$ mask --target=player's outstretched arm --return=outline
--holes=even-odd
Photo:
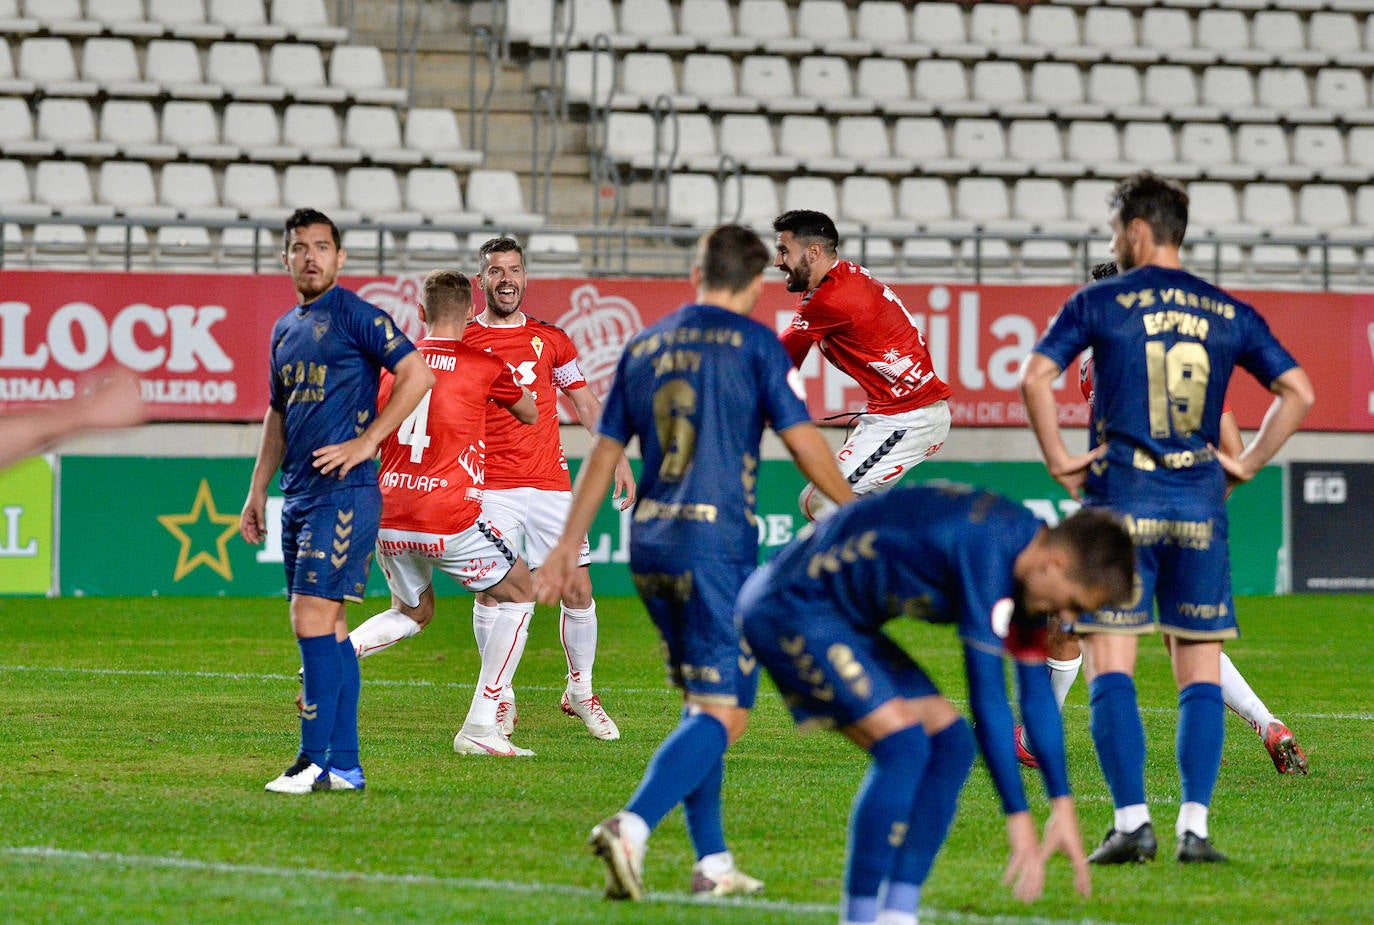
[[[1058,422],[1057,407],[1053,392],[1053,382],[1063,371],[1053,360],[1043,354],[1032,352],[1022,367],[1019,388],[1029,424],[1038,441],[1049,472],[1075,499],[1081,499],[1081,489],[1085,482],[1090,464],[1107,451],[1105,443],[1087,453],[1079,454],[1070,453],[1062,437]]]
[[[93,386],[91,391],[66,402],[39,411],[0,418],[0,467],[6,466],[65,437],[89,430],[129,427],[147,420],[138,381],[131,373],[122,370]]]
[[[250,544],[260,543],[266,535],[266,505],[268,484],[284,458],[286,445],[284,419],[280,412],[270,407],[264,417],[259,449],[250,481],[250,485],[240,518],[240,535]]]
[[[611,483],[618,461],[624,457],[624,445],[603,435],[598,437],[579,473],[573,492],[573,497],[563,532],[534,577],[535,598],[539,603],[554,604],[566,594],[571,593],[576,570],[578,550]]]
[[[851,487],[839,470],[832,452],[824,437],[814,424],[808,422],[796,424],[779,433],[802,474],[825,495],[837,504],[846,504],[856,499]]]
[[[350,440],[317,448],[313,453],[313,465],[324,475],[334,474],[341,480],[356,466],[375,457],[382,441],[396,430],[434,384],[434,376],[421,353],[413,351],[400,360],[393,371],[395,379],[390,398],[362,434]]]
[[[1083,896],[1091,896],[1091,875],[1078,823],[1074,799],[1070,796],[1061,796],[1051,801],[1051,814],[1047,821],[1040,847],[1043,856],[1046,861],[1056,853],[1062,853],[1069,858],[1073,869],[1074,888]]]

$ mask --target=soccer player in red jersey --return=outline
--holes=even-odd
[[[938,451],[950,431],[949,386],[936,375],[922,334],[895,293],[860,266],[837,256],[838,234],[831,218],[820,211],[792,210],[775,219],[776,247],[774,266],[784,272],[787,290],[802,294],[790,327],[779,336],[795,365],[799,367],[815,342],[830,363],[855,380],[866,393],[866,405],[850,438],[837,454],[838,465],[856,494],[885,490],[895,485],[905,472]],[[809,519],[816,520],[834,506],[809,483],[802,492],[800,506]]]
[[[568,335],[560,328],[527,316],[522,310],[527,283],[521,244],[509,237],[499,237],[486,241],[479,250],[480,270],[477,280],[485,295],[485,308],[469,327],[465,343],[494,354],[511,366],[518,382],[533,392],[541,418],[533,428],[523,428],[502,413],[489,411],[487,438],[487,480],[483,503],[484,516],[526,560],[533,571],[538,569],[561,533],[571,502],[571,482],[560,434],[556,401],[558,390],[568,396],[581,423],[591,430],[600,418],[601,404],[588,386],[577,362],[577,351]],[[598,629],[589,571],[590,550],[584,541],[574,587],[561,598],[560,636],[567,662],[567,684],[560,704],[564,712],[581,720],[594,737],[605,740],[619,739],[619,731],[591,687]],[[489,595],[478,595],[472,620],[479,649],[484,648],[496,610]],[[635,483],[628,461],[622,456],[616,470],[614,498],[623,495],[622,511],[634,502]],[[514,694],[509,684],[502,696],[500,721],[508,736],[516,721]]]
[[[471,284],[462,273],[439,269],[426,277],[420,310],[428,335],[416,345],[435,377],[435,384],[382,447],[379,481],[383,502],[376,556],[392,592],[392,608],[370,618],[349,635],[359,656],[371,654],[421,631],[434,616],[433,572],[438,569],[470,591],[487,593],[499,602],[467,719],[453,746],[460,753],[509,757],[533,753],[513,746],[497,728],[496,713],[500,691],[518,665],[533,604],[532,582],[526,564],[481,517],[487,406],[493,403],[521,424],[534,424],[538,413],[532,396],[514,381],[504,362],[462,343],[465,327],[473,312]],[[392,378],[383,376],[378,401],[383,408],[391,395]]]

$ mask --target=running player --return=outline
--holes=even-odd
[[[1051,475],[1076,498],[1085,491],[1088,505],[1107,505],[1126,514],[1137,548],[1141,592],[1131,606],[1075,616],[1072,630],[1083,636],[1090,687],[1091,732],[1115,807],[1113,827],[1089,860],[1099,864],[1151,860],[1158,850],[1144,789],[1145,742],[1133,677],[1138,637],[1157,629],[1152,603],[1158,601],[1158,626],[1166,634],[1179,695],[1177,759],[1182,784],[1175,857],[1182,862],[1220,862],[1227,859],[1211,843],[1207,816],[1220,763],[1224,726],[1220,657],[1223,641],[1238,636],[1230,583],[1225,497],[1228,484],[1250,480],[1297,429],[1314,399],[1309,378],[1252,307],[1182,269],[1179,254],[1188,218],[1188,196],[1178,184],[1144,172],[1121,181],[1111,199],[1112,252],[1122,274],[1089,285],[1069,298],[1022,368],[1021,394]],[[1057,419],[1052,382],[1087,347],[1093,350],[1096,391],[1093,413],[1098,446],[1076,455],[1065,447]],[[1237,458],[1218,451],[1221,412],[1233,367],[1249,372],[1277,396],[1251,444]]]
[[[914,925],[922,886],[944,840],[973,759],[974,732],[918,665],[882,628],[901,616],[958,625],[977,737],[1002,802],[1011,854],[1005,879],[1027,903],[1040,894],[1047,855],[1061,850],[1071,858],[1078,891],[1088,894],[1090,879],[1068,781],[1060,721],[1044,667],[1046,617],[1070,609],[1091,609],[1130,598],[1134,571],[1131,538],[1112,515],[1085,509],[1049,529],[1020,504],[971,486],[937,482],[894,490],[881,498],[862,498],[784,549],[748,581],[739,597],[740,622],[748,647],[773,678],[799,725],[820,724],[837,728],[872,757],[851,812],[841,922]],[[1053,809],[1041,850],[1009,739],[1012,720],[1003,665],[1004,652],[1014,659],[1023,714],[1043,754],[1042,771]]]
[[[838,257],[838,233],[830,216],[811,210],[792,210],[775,219],[776,245],[775,267],[783,271],[787,290],[801,294],[796,314],[781,339],[794,364],[799,367],[815,342],[827,360],[861,386],[867,402],[847,443],[836,453],[839,465],[857,495],[891,488],[908,470],[938,452],[950,430],[949,386],[936,375],[922,334],[895,293],[859,265]],[[830,507],[810,484],[801,491],[800,507],[810,521],[820,518]]]
[[[693,893],[717,895],[758,893],[764,884],[738,870],[724,839],[721,804],[725,751],[744,731],[757,688],[757,673],[741,648],[733,613],[734,598],[757,562],[758,541],[755,492],[763,427],[774,428],[806,476],[839,504],[854,498],[818,429],[810,423],[797,374],[771,329],[748,317],[761,292],[769,251],[753,231],[727,224],[701,237],[691,275],[698,299],[638,334],[622,353],[594,445],[581,474],[565,528],[535,579],[537,599],[546,602],[565,594],[577,579],[579,549],[630,439],[638,436],[643,465],[630,542],[630,566],[636,587],[663,640],[670,679],[685,692],[680,724],[659,746],[629,804],[592,828],[591,845],[607,864],[607,897],[638,900],[643,896],[643,860],[650,832],[680,802],[697,859],[690,882]]]
[[[335,283],[346,258],[337,227],[324,213],[302,208],[286,219],[283,259],[300,302],[275,323],[270,342],[270,402],[239,528],[244,539],[253,545],[265,539],[267,486],[279,466],[285,502],[282,514],[282,542],[292,624],[302,656],[301,748],[295,763],[265,787],[269,792],[300,793],[331,789],[363,789],[364,777],[359,760],[357,713],[360,679],[356,656],[348,638],[344,601],[363,599],[381,508],[374,458],[381,443],[409,415],[434,381],[428,366],[388,315]],[[390,403],[378,411],[379,374],[384,366],[396,375]]]
[[[349,635],[359,656],[374,653],[421,631],[434,616],[433,572],[444,572],[471,592],[483,591],[500,601],[468,716],[453,745],[458,753],[501,756],[532,755],[531,751],[514,747],[496,727],[497,700],[523,645],[523,630],[533,610],[533,591],[527,566],[480,516],[487,404],[493,402],[524,424],[534,424],[538,413],[532,395],[515,382],[503,361],[462,343],[465,328],[473,313],[471,282],[458,271],[436,270],[426,277],[419,311],[428,333],[416,346],[435,376],[434,386],[382,447],[380,479],[383,507],[376,554],[392,593],[392,608],[371,617]],[[391,396],[393,377],[383,375],[379,400],[383,407]]]
[[[487,430],[487,476],[483,505],[484,517],[536,571],[563,527],[572,493],[568,465],[561,443],[556,398],[560,389],[570,400],[582,425],[594,429],[602,408],[581,373],[575,346],[562,329],[527,316],[522,309],[527,284],[521,244],[510,237],[488,239],[479,250],[480,271],[477,278],[485,297],[485,307],[465,335],[468,345],[496,354],[514,370],[518,382],[532,391],[539,409],[539,422],[532,428],[523,427],[499,409],[489,410]],[[598,628],[589,572],[590,551],[584,541],[576,581],[569,586],[561,604],[559,634],[567,662],[567,679],[560,706],[565,713],[581,720],[594,738],[616,740],[621,734],[591,687]],[[479,650],[484,650],[498,608],[491,595],[479,594],[474,604],[473,625]],[[624,511],[634,500],[634,480],[628,461],[622,458],[616,468],[614,497],[625,496],[619,507]],[[508,683],[500,696],[499,721],[506,736],[513,732],[517,717],[513,688]]]

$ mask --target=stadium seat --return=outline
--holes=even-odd
[[[268,103],[234,102],[224,108],[223,137],[224,143],[241,149],[249,160],[287,163],[300,160],[304,154],[300,146],[283,142],[282,130],[275,111]]]
[[[1122,126],[1121,143],[1124,160],[1134,165],[1136,169],[1151,169],[1165,176],[1180,180],[1196,179],[1202,175],[1201,169],[1195,164],[1180,160],[1177,142],[1173,129],[1168,123],[1152,121],[1132,121]]]
[[[1081,25],[1076,10],[1066,6],[1039,3],[1030,5],[1025,14],[1026,43],[1040,51],[1040,58],[1046,57],[1052,52],[1057,60],[1078,64],[1089,64],[1103,59],[1105,55],[1104,49],[1083,44]]]
[[[1359,69],[1330,67],[1321,69],[1316,72],[1314,84],[1314,102],[1316,107],[1333,112],[1346,124],[1374,124],[1374,109],[1370,108],[1367,80]]]
[[[676,150],[674,167],[686,163],[691,169],[715,171],[719,168],[720,160],[716,128],[709,115],[702,113],[679,113],[663,119],[660,135],[663,148],[660,165],[666,167],[668,157]]]
[[[981,173],[1005,173],[1007,157],[1005,134],[999,119],[956,119],[950,131],[950,147],[952,157],[970,162]]]
[[[490,223],[499,229],[526,231],[544,225],[544,216],[526,210],[524,197],[518,176],[512,171],[485,168],[471,170],[468,176],[466,191],[466,201],[469,208],[480,213]]]
[[[1087,82],[1087,101],[1103,106],[1117,121],[1140,120],[1161,120],[1165,114],[1162,106],[1143,104],[1140,73],[1133,65],[1113,62],[1103,62],[1090,66]]]
[[[1107,116],[1107,108],[1100,103],[1087,103],[1083,74],[1075,63],[1055,61],[1041,61],[1032,65],[1027,99],[1045,105],[1060,119],[1101,119]]]
[[[748,55],[740,62],[739,85],[741,96],[756,98],[765,110],[774,113],[809,113],[818,111],[820,107],[819,101],[799,96],[791,65],[787,59],[779,55]]]
[[[361,219],[360,211],[350,208],[344,208],[339,188],[338,177],[333,167],[313,164],[309,165],[293,164],[286,167],[282,175],[283,203],[311,203],[313,207],[330,215],[340,226],[357,224]]]
[[[453,170],[445,167],[417,168],[407,171],[405,183],[404,205],[406,209],[421,213],[424,219],[437,225],[476,225],[482,222],[482,214],[465,209],[458,176]]]
[[[726,54],[748,52],[759,47],[752,37],[741,35],[736,31],[732,7],[728,0],[682,0],[680,8],[680,30],[682,34],[693,36],[711,52]]]
[[[11,53],[9,43],[5,41],[0,41],[0,96],[29,96],[33,94],[35,87],[34,80],[16,77],[13,58]],[[0,20],[0,26],[3,26],[3,20]]]
[[[914,43],[936,49],[946,57],[970,61],[981,60],[987,56],[988,48],[969,42],[963,10],[959,4],[942,0],[915,4],[912,11],[911,36]]]
[[[830,177],[815,177],[799,176],[788,178],[782,186],[782,202],[774,216],[797,209],[813,209],[818,212],[824,212],[841,225],[845,224],[840,213],[840,189]]]
[[[785,157],[795,158],[807,172],[827,174],[849,174],[855,172],[857,165],[855,159],[836,153],[831,120],[823,116],[809,115],[789,115],[782,118],[778,135],[778,152]]]
[[[145,18],[142,0],[87,0],[86,18],[100,24],[103,30],[116,36],[133,38],[142,41],[162,35],[165,30],[162,23]]]
[[[586,270],[582,262],[582,251],[576,236],[571,233],[534,231],[529,234],[525,242],[531,272],[537,275],[558,275],[579,276],[585,274]]]
[[[1149,6],[1140,13],[1140,39],[1143,46],[1160,50],[1164,61],[1177,64],[1184,64],[1196,67],[1217,63],[1220,58],[1219,53],[1209,48],[1196,47],[1193,19],[1186,9],[1166,6]]]
[[[170,100],[163,105],[161,116],[161,137],[164,143],[175,146],[190,159],[196,161],[226,161],[238,159],[240,152],[236,145],[225,144],[221,141],[219,120],[209,102],[198,100]],[[262,104],[236,104],[241,105],[266,105]]]
[[[105,95],[116,97],[157,97],[161,91],[158,82],[142,80],[133,40],[123,37],[89,38],[84,44],[82,51],[82,77],[87,81],[94,82]]]
[[[163,205],[173,208],[182,217],[193,221],[211,223],[238,219],[237,209],[221,205],[216,188],[213,172],[208,164],[188,163],[172,163],[162,167],[158,181],[158,199]]]
[[[554,0],[506,0],[505,6],[506,18],[500,25],[508,42],[518,45],[532,45],[537,48],[550,48],[555,42]]]
[[[903,61],[885,57],[881,58],[865,58],[858,63],[856,74],[856,87],[857,95],[874,103],[877,108],[888,116],[925,115],[932,113],[935,109],[930,102],[916,99],[911,92],[911,78],[908,67]]]
[[[329,23],[324,0],[271,0],[271,22],[284,27],[296,41],[325,47],[347,41],[348,35],[347,29]]]
[[[98,140],[94,115],[89,102],[84,99],[49,97],[41,100],[37,106],[36,135],[38,139],[54,143],[63,156],[68,158],[100,160],[113,157],[118,149],[114,144]]]
[[[637,41],[634,37],[621,33],[618,26],[615,11],[610,0],[565,0],[562,9],[564,17],[560,24],[559,36],[568,35],[568,18],[571,18],[571,40],[574,45],[589,46],[596,39],[604,38],[613,49],[622,50],[635,47]]]
[[[466,167],[479,166],[483,160],[482,152],[464,147],[456,114],[449,108],[412,107],[406,110],[403,141],[406,147],[419,151],[427,162],[443,166]]]
[[[692,93],[699,97],[702,105],[709,110],[717,112],[753,112],[760,108],[759,101],[755,97],[741,95],[737,81],[734,63],[728,55],[709,52],[705,53],[690,53],[683,58],[681,72],[681,86],[690,87]]]
[[[1374,49],[1368,44],[1368,34],[1364,35],[1365,41],[1361,42],[1362,30],[1352,12],[1323,10],[1313,13],[1309,21],[1309,47],[1326,55],[1338,66],[1367,69],[1374,65]]]
[[[1317,232],[1314,228],[1297,226],[1292,193],[1286,185],[1271,183],[1250,183],[1243,188],[1241,202],[1242,219],[1267,235],[1280,236],[1313,236]],[[1251,247],[1250,268],[1255,274],[1278,273],[1291,273],[1301,268],[1305,261],[1304,251],[1297,245],[1277,242],[1260,242]]]
[[[294,101],[339,104],[347,100],[347,91],[341,87],[330,86],[326,80],[323,60],[319,47],[313,44],[281,42],[271,46],[268,57],[267,74],[268,83],[284,87],[289,97]]]
[[[127,159],[157,162],[175,160],[180,154],[177,145],[164,143],[159,140],[158,117],[151,103],[146,100],[120,99],[108,99],[102,104],[99,119],[99,131],[101,140],[116,145],[121,156]]]
[[[270,266],[279,259],[280,247],[279,231],[274,234],[274,230],[264,227],[235,226],[223,229],[220,235],[219,252],[221,261],[229,265],[251,265],[255,255],[260,268]]]
[[[901,117],[893,125],[893,147],[901,156],[914,158],[920,165],[922,172],[931,175],[956,175],[971,172],[972,166],[970,161],[953,158],[950,153],[948,136],[942,120],[932,117]]]
[[[1237,9],[1210,8],[1199,11],[1196,30],[1208,47],[1219,53],[1223,63],[1251,68],[1263,67],[1273,62],[1273,56],[1254,47],[1251,42],[1249,19],[1243,11]]]
[[[34,200],[27,171],[23,163],[16,159],[0,159],[0,212],[8,218],[43,218],[53,215],[53,210],[50,204],[38,202]]]
[[[1043,103],[1031,103],[1027,101],[1027,90],[1025,76],[1020,64],[1010,61],[991,60],[978,62],[973,65],[970,81],[971,94],[974,99],[987,104],[1004,118],[1025,118],[1042,117],[1048,114],[1048,105]]]
[[[674,173],[668,178],[667,220],[670,224],[700,227],[711,227],[729,216],[722,216],[718,183],[714,176],[700,173]]]
[[[175,209],[158,204],[155,184],[151,169],[146,162],[112,161],[101,163],[98,175],[97,196],[99,202],[112,206],[122,215],[133,219],[147,221],[163,221],[177,218]]]
[[[832,114],[861,114],[874,112],[878,106],[874,101],[855,95],[852,73],[848,63],[843,57],[823,55],[811,55],[798,62],[796,78],[798,94],[804,98],[818,100],[823,111]]]
[[[971,4],[968,14],[968,26],[969,40],[976,45],[987,47],[1000,58],[1024,61],[1038,60],[1042,53],[1040,49],[1027,43],[1021,10],[1013,4],[997,3]]]
[[[957,60],[939,59],[926,59],[917,62],[913,70],[913,88],[917,99],[931,103],[939,113],[949,117],[970,116],[985,116],[991,113],[991,105],[970,98],[965,66]]]
[[[1238,198],[1234,186],[1227,182],[1201,180],[1186,184],[1190,200],[1190,228],[1195,228],[1203,234],[1245,234],[1254,230],[1241,223]]]
[[[910,38],[910,19],[906,6],[898,0],[865,0],[857,5],[854,15],[854,36],[857,41],[870,43],[877,51],[886,56],[905,59],[924,57],[930,50],[913,44]]]
[[[30,81],[47,95],[63,97],[92,97],[97,95],[100,87],[93,81],[79,79],[75,59],[70,42],[64,37],[50,36],[24,38],[19,45],[17,76]]]
[[[1360,171],[1352,170],[1347,162],[1345,140],[1338,128],[1330,125],[1304,125],[1295,127],[1290,136],[1292,151],[1292,161],[1295,166],[1305,168],[1309,179],[1319,177],[1324,180],[1340,182],[1358,182],[1363,178]]]
[[[1161,53],[1158,48],[1143,45],[1138,39],[1134,17],[1129,9],[1104,5],[1094,5],[1084,10],[1082,24],[1084,45],[1103,50],[1109,61],[1140,65],[1152,63],[1160,59]]]
[[[344,145],[340,132],[339,121],[332,107],[321,104],[295,104],[287,105],[282,122],[282,143],[299,149],[307,160],[318,163],[345,165],[358,164],[362,159],[362,153],[358,148]]]
[[[1266,67],[1259,72],[1257,79],[1257,97],[1264,105],[1278,110],[1286,121],[1297,123],[1330,122],[1334,120],[1334,113],[1313,107],[1308,79],[1303,69],[1291,67]]]
[[[866,176],[849,176],[840,181],[838,214],[847,222],[859,223],[871,231],[882,233],[899,233],[910,229],[912,222],[898,218],[892,184],[886,178]]]
[[[212,241],[208,230],[205,226],[191,225],[161,225],[155,232],[154,245],[159,263],[186,263],[201,266],[210,258],[212,251]]]
[[[1277,63],[1288,66],[1307,67],[1319,67],[1328,63],[1328,57],[1323,53],[1310,50],[1307,46],[1306,31],[1303,20],[1295,10],[1267,9],[1255,12],[1251,22],[1251,40],[1254,48],[1270,53]]]
[[[63,223],[39,223],[32,228],[32,245],[35,263],[40,263],[46,266],[56,265],[87,266],[91,263],[90,240],[85,229],[78,225]]]
[[[568,51],[564,63],[564,91],[567,101],[602,108],[608,106],[615,88],[619,66],[614,55],[607,50],[578,50]]]
[[[1007,130],[1007,153],[1010,160],[1026,163],[1036,175],[1058,177],[1077,177],[1087,172],[1088,167],[1083,161],[1076,158],[1071,160],[1066,157],[1061,133],[1056,123],[1048,119],[1018,119],[1010,123]]]
[[[1278,125],[1244,124],[1238,127],[1236,134],[1236,159],[1242,165],[1254,167],[1264,179],[1303,182],[1312,180],[1315,175],[1307,168],[1293,165],[1289,149],[1289,135]]]
[[[257,46],[249,42],[233,41],[214,42],[208,50],[205,70],[207,82],[221,85],[234,100],[279,102],[285,99],[286,91],[284,87],[266,84],[261,55]]]
[[[719,153],[734,159],[745,170],[755,173],[788,173],[796,170],[799,165],[798,156],[780,154],[768,117],[756,114],[729,113],[722,117],[719,126]]]
[[[204,0],[148,0],[148,20],[163,23],[175,38],[199,42],[209,42],[223,39],[228,32],[222,24],[206,22]]]
[[[995,233],[1016,233],[1030,230],[1027,223],[1014,221],[1010,214],[1010,202],[1005,183],[1001,179],[982,177],[965,177],[956,181],[954,198],[957,215],[962,219],[973,222],[977,230]],[[1007,239],[967,239],[961,242],[958,253],[964,261],[977,261],[988,268],[1008,265],[1012,258],[1011,244]]]
[[[398,115],[395,108],[369,105],[356,105],[348,109],[344,123],[344,141],[346,145],[360,149],[366,159],[375,163],[401,166],[418,165],[424,160],[423,152],[403,146]]]
[[[278,175],[273,168],[265,164],[252,164],[232,163],[224,168],[222,201],[224,205],[236,209],[242,216],[258,221],[273,223],[282,222],[291,210],[282,206]]]
[[[1088,171],[1098,176],[1113,177],[1123,177],[1134,171],[1135,167],[1122,159],[1120,133],[1115,123],[1095,120],[1079,120],[1068,123],[1066,149],[1073,152],[1075,158],[1083,163]]]
[[[58,151],[56,143],[49,140],[40,140],[35,137],[33,116],[27,101],[21,98],[0,96],[0,152],[7,158],[50,158]]]
[[[973,230],[971,222],[955,218],[950,187],[945,180],[933,177],[906,177],[899,182],[897,190],[897,204],[899,216],[912,221],[919,230],[935,233],[962,233]]]
[[[81,0],[29,0],[25,3],[24,14],[37,20],[40,30],[51,34],[81,38],[100,34],[103,27],[99,22],[86,19],[83,14]]]
[[[683,53],[697,46],[697,38],[691,35],[679,33],[675,22],[672,8],[667,0],[638,0],[632,3],[622,3],[620,7],[620,29],[623,34],[634,39],[637,45],[652,51]]]
[[[1223,123],[1185,123],[1179,128],[1178,141],[1179,160],[1198,168],[1191,178],[1205,176],[1209,179],[1240,181],[1257,179],[1259,171],[1257,167],[1237,163],[1235,148],[1230,130]]]
[[[773,221],[782,211],[778,206],[778,191],[771,178],[750,173],[738,176],[730,175],[721,181],[720,188],[721,201],[724,206],[724,220],[737,222],[761,233],[772,228]]]
[[[148,43],[145,52],[145,75],[148,80],[157,82],[165,93],[176,99],[194,99],[219,100],[224,94],[224,87],[216,83],[208,83],[204,81],[198,52],[194,42],[183,39],[154,39]]]
[[[1033,233],[1057,235],[1082,233],[1088,231],[1083,225],[1068,219],[1067,200],[1063,184],[1056,180],[1035,178],[1023,178],[1015,182],[1012,191],[1012,214],[1014,218],[1028,223]],[[1021,242],[1019,253],[1021,263],[1039,273],[1059,276],[1075,273],[1073,244],[1064,240],[1030,238]]]
[[[285,41],[287,34],[286,26],[268,23],[263,0],[208,0],[207,21],[223,25],[228,34],[241,41],[269,44]]]
[[[329,72],[330,84],[347,90],[351,99],[360,103],[371,103],[385,105],[404,105],[407,100],[406,90],[391,87],[386,76],[383,58],[379,49],[374,46],[336,45],[330,53]]]
[[[610,97],[611,108],[650,109],[656,105],[660,97],[667,96],[678,110],[696,109],[700,104],[698,98],[690,94],[679,92],[672,59],[664,52],[630,53],[619,61],[618,75],[615,79],[616,90]],[[597,74],[598,83],[610,79],[609,75]],[[590,88],[591,76],[588,75],[580,81]],[[585,92],[590,100],[590,89]]]
[[[800,56],[812,53],[816,48],[811,40],[797,37],[793,28],[791,10],[786,0],[739,0],[737,7],[738,34],[754,39],[766,55]]]
[[[1197,81],[1192,68],[1181,64],[1166,63],[1150,65],[1146,70],[1143,82],[1143,101],[1148,105],[1157,107],[1170,118],[1176,121],[1192,121],[1219,120],[1223,113],[1217,108],[1200,104]]]
[[[132,267],[136,266],[143,267],[151,264],[152,252],[147,229],[141,225],[101,224],[94,228],[91,261],[95,266]]]
[[[465,256],[457,235],[452,231],[432,229],[410,231],[405,237],[404,254],[407,265],[414,267],[429,267],[446,264],[451,265],[459,262]]]
[[[1080,179],[1073,182],[1070,188],[1069,215],[1071,219],[1084,222],[1091,231],[1098,232],[1107,231],[1108,202],[1115,186],[1115,181],[1103,179]]]
[[[917,168],[915,157],[894,155],[885,120],[880,116],[859,115],[840,117],[835,124],[837,150],[854,157],[861,169],[866,173],[896,175],[911,173]]]
[[[345,171],[343,189],[345,206],[360,212],[366,221],[384,224],[419,224],[423,220],[420,210],[407,210],[402,207],[401,187],[394,170],[389,167],[352,167]]]
[[[56,214],[77,219],[100,219],[114,217],[114,208],[108,204],[96,204],[89,173],[85,165],[76,161],[50,161],[39,162],[34,171],[34,197],[36,202],[50,206]]]
[[[858,58],[874,54],[875,43],[854,36],[849,9],[844,0],[799,0],[796,13],[796,33],[798,37],[808,40],[823,54],[852,58]]]
[[[1202,75],[1200,100],[1205,105],[1212,106],[1227,114],[1230,119],[1240,122],[1276,122],[1279,118],[1279,112],[1267,105],[1257,106],[1253,76],[1248,68],[1230,65],[1219,65],[1205,68]]]

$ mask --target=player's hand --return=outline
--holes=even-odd
[[[536,602],[547,605],[556,604],[565,594],[571,592],[577,563],[578,544],[560,541],[550,549],[543,564],[534,574],[533,584]]]
[[[141,389],[138,378],[130,372],[121,368],[95,384],[88,395],[81,399],[85,426],[104,428],[118,428],[134,426],[147,420],[147,412],[141,397]]]
[[[342,480],[356,466],[375,457],[377,448],[368,437],[360,436],[351,440],[318,448],[313,453],[313,465],[323,475],[333,475]]]
[[[1091,896],[1091,874],[1077,820],[1075,805],[1072,797],[1065,796],[1053,799],[1051,813],[1046,823],[1041,844],[1041,851],[1045,860],[1057,853],[1062,853],[1069,858],[1073,869],[1074,888],[1083,896]]]
[[[1243,484],[1253,479],[1256,473],[1243,463],[1240,458],[1223,452],[1214,447],[1216,457],[1226,474],[1227,482],[1227,496],[1236,485]]]
[[[1087,453],[1071,455],[1058,464],[1048,467],[1050,475],[1067,490],[1071,497],[1081,501],[1081,491],[1086,481],[1090,466],[1107,452],[1108,446],[1104,443]]]
[[[1038,898],[1043,889],[1045,877],[1045,857],[1041,852],[1033,818],[1028,810],[1008,815],[1006,824],[1008,840],[1011,852],[1003,879],[1003,885],[1012,885],[1014,897],[1028,904]]]
[[[243,539],[247,542],[255,545],[261,543],[266,535],[266,491],[250,491],[242,510],[240,517],[239,532]]]
[[[628,458],[623,453],[615,468],[612,500],[623,497],[616,509],[622,511],[626,510],[635,503],[637,487]]]

